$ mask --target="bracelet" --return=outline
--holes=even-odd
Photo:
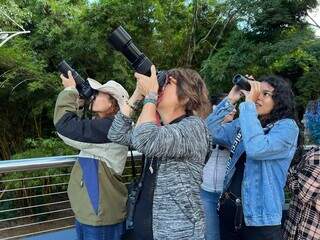
[[[156,92],[150,91],[145,97],[145,99],[153,99],[157,100],[158,98],[158,93]]]
[[[152,104],[156,105],[157,101],[156,99],[150,98],[145,98],[143,104],[145,105],[149,103],[153,103]]]
[[[139,108],[135,106],[130,104],[128,100],[127,99],[126,103],[133,111],[137,111],[138,109]]]

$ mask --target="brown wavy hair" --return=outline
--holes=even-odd
[[[191,69],[185,68],[176,68],[168,71],[167,75],[172,77],[177,80],[177,94],[179,101],[183,101],[187,100],[186,107],[186,113],[189,115],[194,115],[198,116],[202,118],[206,118],[211,111],[211,107],[210,102],[208,96],[208,91],[204,81],[201,77],[197,71]]]

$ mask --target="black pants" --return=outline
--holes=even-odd
[[[259,227],[245,226],[244,219],[242,217],[242,227],[237,232],[235,229],[235,212],[234,203],[227,200],[220,207],[219,215],[220,223],[220,236],[221,240],[282,240],[282,232],[281,225],[271,226],[263,226]]]

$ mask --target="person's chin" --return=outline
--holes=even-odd
[[[259,108],[256,109],[258,116],[262,116],[263,115],[263,111],[262,113]]]

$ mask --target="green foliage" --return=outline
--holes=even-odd
[[[30,145],[25,144],[25,139],[49,139],[54,136],[54,127],[52,123],[53,110],[56,96],[61,89],[61,82],[56,66],[64,58],[85,78],[90,77],[102,82],[113,79],[124,85],[131,94],[135,87],[133,72],[123,56],[113,50],[106,40],[109,33],[118,25],[122,25],[129,32],[137,46],[161,69],[168,69],[176,67],[190,67],[200,71],[207,82],[211,93],[225,92],[230,89],[232,76],[237,73],[249,73],[258,77],[265,74],[278,73],[290,79],[297,97],[297,103],[302,110],[309,99],[319,96],[319,70],[320,44],[304,20],[307,10],[316,8],[317,0],[255,0],[251,1],[243,0],[211,1],[197,0],[190,1],[178,0],[147,0],[141,1],[125,0],[100,0],[89,4],[87,0],[63,0],[59,1],[47,0],[0,0],[2,10],[31,33],[14,38],[0,48],[0,123],[3,130],[0,133],[0,158],[9,159],[14,153],[31,151],[28,156],[46,154],[37,148],[29,150]],[[0,14],[0,25],[3,30],[17,30],[17,26]]]
[[[316,99],[320,96],[319,87],[320,83],[319,68],[319,53],[320,43],[319,39],[315,38],[314,34],[310,29],[299,26],[290,26],[292,27],[280,31],[275,39],[270,38],[268,42],[259,38],[253,38],[252,34],[240,30],[232,32],[230,36],[221,48],[217,52],[202,63],[202,72],[206,79],[210,90],[213,93],[228,92],[232,84],[231,80],[234,75],[238,73],[245,74],[250,74],[258,78],[263,75],[272,74],[278,74],[288,79],[291,83],[294,91],[297,97],[296,100],[300,117],[302,115],[307,102],[311,99]]]
[[[25,140],[23,148],[28,150],[20,153],[18,153],[12,156],[12,159],[22,159],[26,158],[43,157],[55,156],[68,155],[72,155],[77,154],[77,150],[74,149],[70,147],[65,144],[60,139],[54,138],[49,138],[45,139],[27,139]]]

